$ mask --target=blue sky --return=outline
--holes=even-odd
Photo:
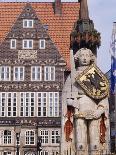
[[[109,70],[111,65],[109,49],[110,49],[111,33],[112,35],[113,22],[116,22],[116,0],[88,0],[89,14],[91,19],[94,21],[95,27],[101,34],[101,41],[102,39],[100,50],[99,48],[97,60],[98,65],[100,68],[104,73],[108,71]]]
[[[101,33],[101,39],[102,41],[100,49],[98,51],[97,63],[99,67],[104,73],[108,71],[109,70],[111,65],[110,56],[109,50],[110,46],[111,35],[113,26],[113,22],[116,22],[116,0],[88,0],[89,13],[90,17],[93,21],[96,29]],[[55,0],[0,0],[0,2],[11,1],[9,2],[18,1],[34,1],[38,2],[43,1],[52,2]],[[62,2],[78,2],[78,0],[62,0]]]

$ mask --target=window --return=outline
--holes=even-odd
[[[31,131],[26,131],[25,142],[26,145],[31,145],[35,144],[35,132],[30,130]]]
[[[25,19],[23,21],[23,28],[33,28],[33,20]]]
[[[7,116],[16,116],[17,108],[17,100],[16,93],[7,93]]]
[[[52,143],[56,143],[54,144],[59,143],[59,131],[55,130],[53,131],[52,132]]]
[[[45,39],[40,39],[39,42],[39,49],[45,49]]]
[[[42,70],[40,66],[35,66],[31,67],[31,80],[34,81],[41,81],[42,77]]]
[[[56,92],[54,94],[54,106],[53,104],[54,112],[54,116],[57,116],[55,117],[59,116],[59,94],[60,93]]]
[[[10,44],[10,48],[12,49],[16,49],[16,39],[11,39]]]
[[[48,151],[44,151],[46,150],[42,151],[41,150],[40,155],[49,155]]]
[[[59,116],[59,95],[56,91],[55,93],[51,92],[49,94],[49,116],[57,116],[55,117]]]
[[[6,93],[1,93],[0,96],[1,103],[0,101],[1,104],[0,105],[0,116],[5,116],[5,110],[6,98]]]
[[[12,155],[12,153],[8,151],[9,152],[5,151],[4,150],[3,155]]]
[[[19,67],[14,67],[14,81],[23,81],[24,79],[24,67],[17,66]]]
[[[57,92],[39,92],[37,96],[38,98],[37,97],[38,107],[38,116],[44,116],[44,117],[48,116],[52,117],[53,116],[58,117],[59,115],[59,93]]]
[[[3,138],[4,140],[3,139],[4,144],[11,144],[11,131],[7,130],[4,130]]]
[[[20,116],[25,116],[26,117],[30,116],[34,116],[34,108],[35,98],[35,94],[33,93],[24,93],[24,92],[19,95],[21,95],[20,102],[20,106],[21,104],[20,109]]]
[[[53,130],[49,129],[51,130],[45,129],[40,129],[39,134],[41,137],[42,146],[47,145],[45,144],[49,145],[47,144],[52,145],[57,145],[58,147],[60,139],[58,138],[60,138],[59,134],[59,130],[57,129]]]
[[[13,93],[0,93],[0,116],[6,116],[11,117],[12,115],[12,117],[17,115],[17,98],[16,93],[12,92]]]
[[[47,116],[47,93],[43,92],[44,93],[38,93],[38,116]]]
[[[23,49],[33,49],[33,40],[23,40]]]
[[[43,117],[59,117],[59,92],[0,92],[0,117],[14,117],[18,116],[25,117],[32,117],[36,116]],[[17,105],[19,109],[19,113],[17,107]],[[19,105],[17,104],[18,102],[19,99]],[[36,102],[36,106],[35,104]]]
[[[55,81],[55,67],[47,66],[45,66],[44,69],[44,80],[47,81]]]
[[[40,135],[42,139],[42,143],[44,144],[48,144],[49,140],[49,134],[48,130],[41,130],[40,133]]]
[[[0,66],[0,80],[3,81],[10,81],[10,71],[11,73],[10,67],[6,66]]]

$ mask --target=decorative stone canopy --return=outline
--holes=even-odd
[[[94,27],[94,24],[92,20],[89,19],[89,14],[88,9],[87,0],[79,0],[80,4],[80,10],[79,19],[75,24],[70,36],[70,48],[73,49],[74,53],[79,49],[82,48],[87,48],[91,50],[92,50],[92,51],[96,56],[97,54],[97,47],[98,49],[101,43],[101,39],[100,34]]]

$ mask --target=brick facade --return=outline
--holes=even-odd
[[[57,154],[59,152],[59,148],[60,144],[58,143],[51,142],[51,137],[52,131],[58,131],[60,136],[61,122],[61,94],[63,86],[64,78],[64,69],[66,65],[58,50],[48,34],[47,30],[45,29],[40,20],[36,15],[35,11],[29,3],[23,8],[22,12],[19,16],[4,40],[0,46],[0,66],[10,66],[10,80],[0,80],[0,93],[2,94],[15,92],[17,97],[17,113],[15,117],[10,116],[9,111],[5,112],[4,116],[1,114],[0,121],[0,130],[1,138],[0,151],[0,155],[4,155],[5,153],[15,155],[17,148],[19,148],[20,155],[29,154],[36,154],[37,150],[37,138],[40,134],[41,130],[47,130],[49,137],[50,142],[46,144],[42,144],[42,151],[46,151],[53,155],[54,150]],[[34,93],[36,97],[38,92],[42,93],[57,92],[59,93],[58,117],[53,116],[49,117],[47,116],[43,117],[38,115],[36,111],[33,117],[26,116],[28,117],[20,117],[21,101],[20,97],[21,93]],[[31,66],[41,66],[41,72],[42,76],[40,81],[31,81]],[[51,66],[55,67],[55,80],[47,81],[45,79],[45,66]],[[19,66],[24,67],[24,80],[20,81],[14,79],[14,67]],[[29,144],[25,144],[26,137],[25,132],[29,130],[34,132],[34,145]],[[29,39],[33,40],[33,49],[23,49],[23,39],[29,40]],[[23,28],[23,19],[29,19],[33,20],[33,28]],[[11,131],[11,142],[8,142],[8,144],[5,144],[4,139],[5,133],[7,131]],[[45,49],[39,49],[39,40],[44,38],[45,42]],[[10,49],[11,39],[16,39],[16,49]],[[20,133],[20,145],[17,147],[16,138],[16,133]],[[36,98],[35,101],[35,111],[38,105]],[[9,98],[7,104],[6,109],[8,109],[9,103]],[[26,98],[26,104],[29,104]],[[1,73],[2,75],[2,70]],[[55,101],[55,96],[54,99]]]

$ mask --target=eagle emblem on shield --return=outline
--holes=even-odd
[[[76,81],[79,83],[82,88],[86,93],[88,95],[92,98],[95,99],[101,99],[108,95],[109,93],[109,83],[107,79],[100,69],[94,64],[93,64],[86,69],[79,75],[76,77]]]

